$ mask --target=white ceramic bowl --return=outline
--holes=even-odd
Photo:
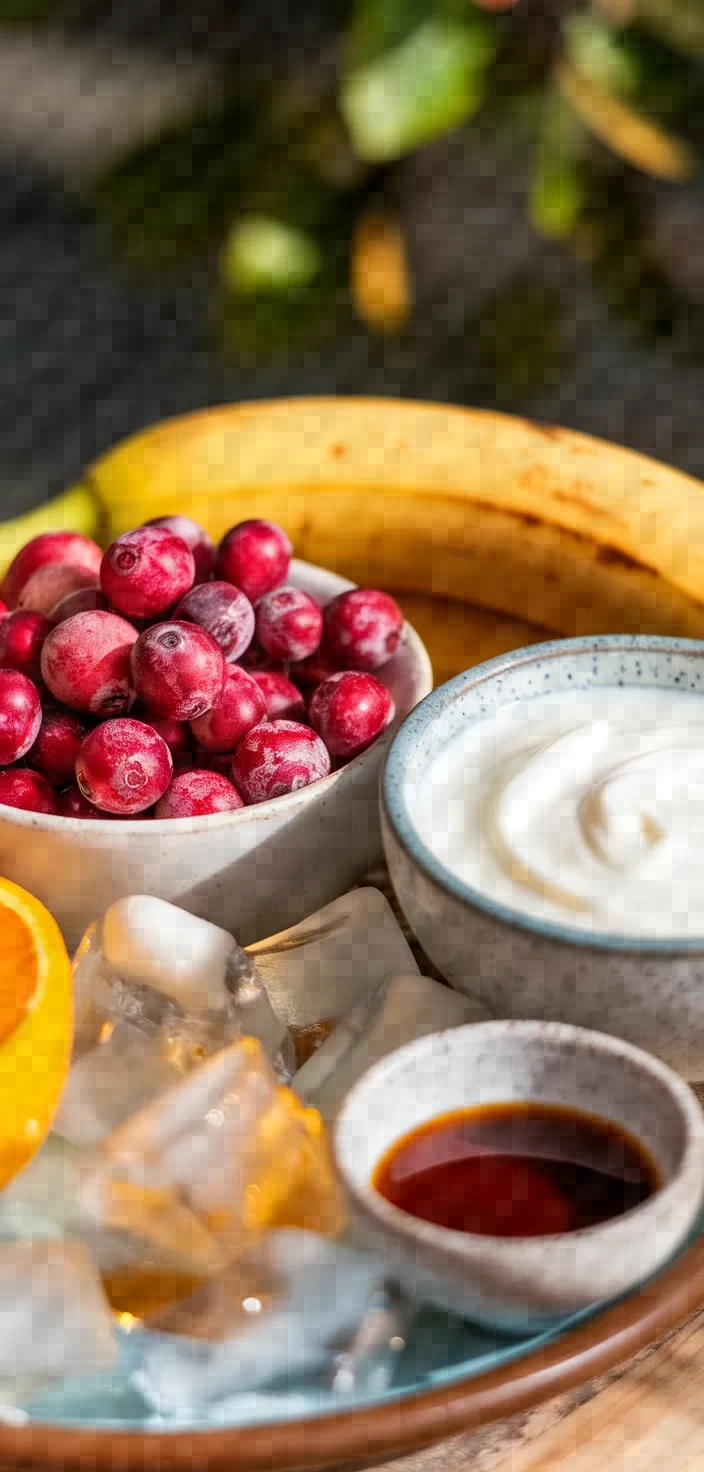
[[[294,924],[346,891],[366,873],[381,851],[378,809],[378,779],[382,758],[395,726],[432,687],[432,673],[426,649],[413,629],[407,626],[405,639],[395,656],[378,673],[395,698],[397,721],[373,746],[328,778],[284,797],[229,813],[173,820],[82,820],[43,815],[0,806],[0,872],[37,895],[57,918],[69,947],[76,945],[87,925],[116,899],[135,891],[154,895],[234,931],[243,945]],[[293,561],[290,580],[311,593],[322,604],[353,585],[343,578],[309,564]]]
[[[670,1069],[649,1055],[617,1039],[567,1025],[518,1021],[469,1024],[420,1038],[381,1060],[350,1090],[334,1130],[335,1157],[358,1229],[415,1294],[481,1322],[516,1332],[539,1330],[559,1317],[622,1294],[664,1266],[695,1224],[704,1192],[704,1117],[693,1093]],[[511,1100],[553,1103],[600,1115],[634,1135],[656,1160],[663,1186],[639,1206],[603,1224],[560,1235],[508,1239],[449,1230],[418,1219],[390,1204],[371,1184],[375,1167],[394,1142],[415,1128],[448,1111]]]
[[[704,937],[628,938],[535,918],[479,892],[448,871],[423,840],[413,822],[412,791],[437,752],[465,723],[510,701],[563,688],[622,685],[704,691],[704,642],[659,636],[599,635],[591,637],[551,642],[520,649],[466,671],[437,689],[407,718],[392,743],[385,761],[382,788],[382,825],[387,862],[399,901],[421,945],[452,985],[479,998],[493,1016],[562,1021],[608,1031],[654,1053],[690,1080],[704,1080]]]

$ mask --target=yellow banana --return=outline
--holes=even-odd
[[[178,510],[203,522],[215,537],[240,518],[264,516],[285,525],[300,556],[334,568],[358,582],[378,584],[396,592],[429,640],[442,674],[550,631],[566,635],[593,632],[659,632],[704,638],[704,487],[694,479],[645,457],[574,432],[492,413],[389,400],[301,399],[214,409],[162,424],[123,443],[88,469],[86,481],[105,507],[112,535],[155,515]],[[479,617],[461,605],[481,605]]]
[[[47,531],[64,530],[74,530],[90,537],[95,537],[99,529],[99,512],[95,494],[84,484],[80,484],[28,513],[0,524],[0,578],[4,575],[10,563],[19,549],[32,538]]]

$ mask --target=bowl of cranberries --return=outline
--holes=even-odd
[[[232,527],[215,547],[202,526],[182,516],[166,516],[117,537],[105,552],[87,537],[69,531],[41,534],[20,550],[5,575],[0,612],[0,871],[37,894],[56,916],[71,944],[93,917],[123,893],[151,892],[236,931],[243,944],[296,922],[354,884],[380,851],[377,794],[379,768],[392,728],[432,687],[427,652],[393,598],[381,589],[358,588],[334,574],[297,560],[284,529],[266,520],[247,520]]]

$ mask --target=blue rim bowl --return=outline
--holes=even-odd
[[[511,906],[497,902],[450,872],[422,839],[407,804],[408,775],[422,774],[431,755],[440,750],[467,720],[486,714],[511,698],[512,677],[534,667],[534,675],[520,681],[534,694],[571,686],[634,686],[704,691],[704,641],[655,635],[619,635],[615,634],[552,640],[520,648],[468,669],[434,690],[413,709],[399,728],[387,752],[381,773],[381,801],[384,818],[403,849],[441,890],[504,923],[554,941],[601,950],[683,955],[704,952],[704,936],[659,939],[615,935],[542,920]],[[608,678],[599,678],[600,660],[608,666]]]

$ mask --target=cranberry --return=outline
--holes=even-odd
[[[194,769],[176,774],[167,791],[155,808],[155,818],[180,818],[236,810],[244,806],[241,798],[233,785],[225,776],[209,770]]]
[[[343,671],[332,675],[316,688],[310,704],[310,716],[313,727],[319,733],[332,756],[351,758],[373,743],[394,717],[395,707],[391,695],[384,685],[371,674],[355,671]]]
[[[212,707],[204,714],[189,723],[196,742],[207,751],[224,752],[233,752],[238,742],[245,733],[264,719],[266,715],[266,700],[256,681],[237,665],[226,667],[226,677],[221,693]]]
[[[130,681],[130,651],[137,637],[136,630],[127,622],[115,614],[99,610],[75,615],[59,624],[48,634],[42,651],[41,670],[45,682],[56,699],[72,708],[106,717],[120,715],[129,709],[135,697]]]
[[[256,632],[258,641],[264,650],[274,658],[287,661],[303,660],[317,650],[323,634],[323,615],[321,609],[310,595],[296,588],[286,586],[266,594],[259,602],[256,611]]]
[[[27,579],[17,599],[17,608],[30,610],[48,615],[59,601],[75,592],[99,587],[98,577],[91,571],[68,564],[50,563],[40,567]]]
[[[382,665],[394,654],[400,643],[404,620],[402,610],[391,596],[379,590],[356,588],[341,594],[328,605],[325,611],[325,648],[340,668],[356,669],[370,671]]]
[[[253,519],[241,522],[225,534],[217,550],[215,568],[216,576],[237,586],[253,602],[285,581],[288,575],[293,548],[284,531],[275,524],[265,520]]]
[[[8,611],[7,606],[4,601],[0,598],[0,618],[5,617]]]
[[[42,534],[32,539],[17,553],[6,575],[1,592],[9,608],[13,608],[25,583],[38,568],[48,563],[66,563],[82,568],[98,576],[103,552],[91,539],[78,533],[67,531],[56,531]]]
[[[300,691],[286,676],[277,672],[262,671],[251,674],[263,695],[266,703],[266,716],[270,721],[279,718],[301,722],[305,721],[305,704]]]
[[[292,721],[279,720],[256,726],[245,735],[237,747],[231,770],[232,780],[246,803],[255,804],[279,797],[302,788],[327,776],[330,771],[330,757],[321,739],[307,727]]]
[[[195,561],[186,543],[164,527],[142,527],[117,538],[106,551],[101,564],[100,579],[102,589],[116,611],[130,618],[151,619],[167,613],[194,583]]]
[[[213,542],[203,527],[196,521],[186,516],[175,514],[150,519],[145,525],[165,528],[186,543],[193,556],[195,565],[195,584],[201,584],[210,578],[213,569],[215,553]]]
[[[43,614],[29,611],[18,611],[7,615],[0,622],[0,667],[20,670],[36,682],[40,677],[41,655],[44,642],[51,630],[51,624]]]
[[[87,587],[68,594],[57,603],[50,611],[49,615],[51,623],[55,625],[79,613],[98,611],[109,611],[109,602],[98,585],[94,587]]]
[[[177,618],[194,623],[203,628],[217,641],[227,662],[234,662],[248,649],[254,633],[255,617],[253,608],[247,597],[238,589],[228,583],[215,581],[192,589],[179,603],[173,615]]]
[[[56,796],[53,790],[41,775],[33,771],[22,769],[0,770],[0,804],[29,811],[56,815],[59,811]]]
[[[7,766],[26,755],[36,738],[41,724],[41,704],[36,687],[26,675],[14,669],[0,669],[0,766]]]
[[[58,809],[61,816],[79,819],[100,819],[104,817],[100,810],[84,796],[77,784],[73,784],[57,795]]]
[[[183,621],[172,620],[154,625],[139,636],[132,652],[131,666],[133,680],[138,693],[153,714],[180,721],[192,720],[209,710],[222,691],[226,668],[220,648],[211,635],[196,625]]]
[[[191,732],[187,723],[162,717],[141,714],[136,718],[147,724],[160,735],[168,747],[174,759],[191,752]]]
[[[165,741],[149,726],[136,720],[128,718],[106,721],[91,731],[82,744],[76,760],[76,778],[82,794],[103,811],[118,815],[132,815],[141,813],[162,797],[171,779],[173,767],[171,755]]]
[[[45,710],[39,733],[27,757],[28,764],[42,775],[52,787],[60,787],[74,780],[76,755],[89,729],[71,712]]]

